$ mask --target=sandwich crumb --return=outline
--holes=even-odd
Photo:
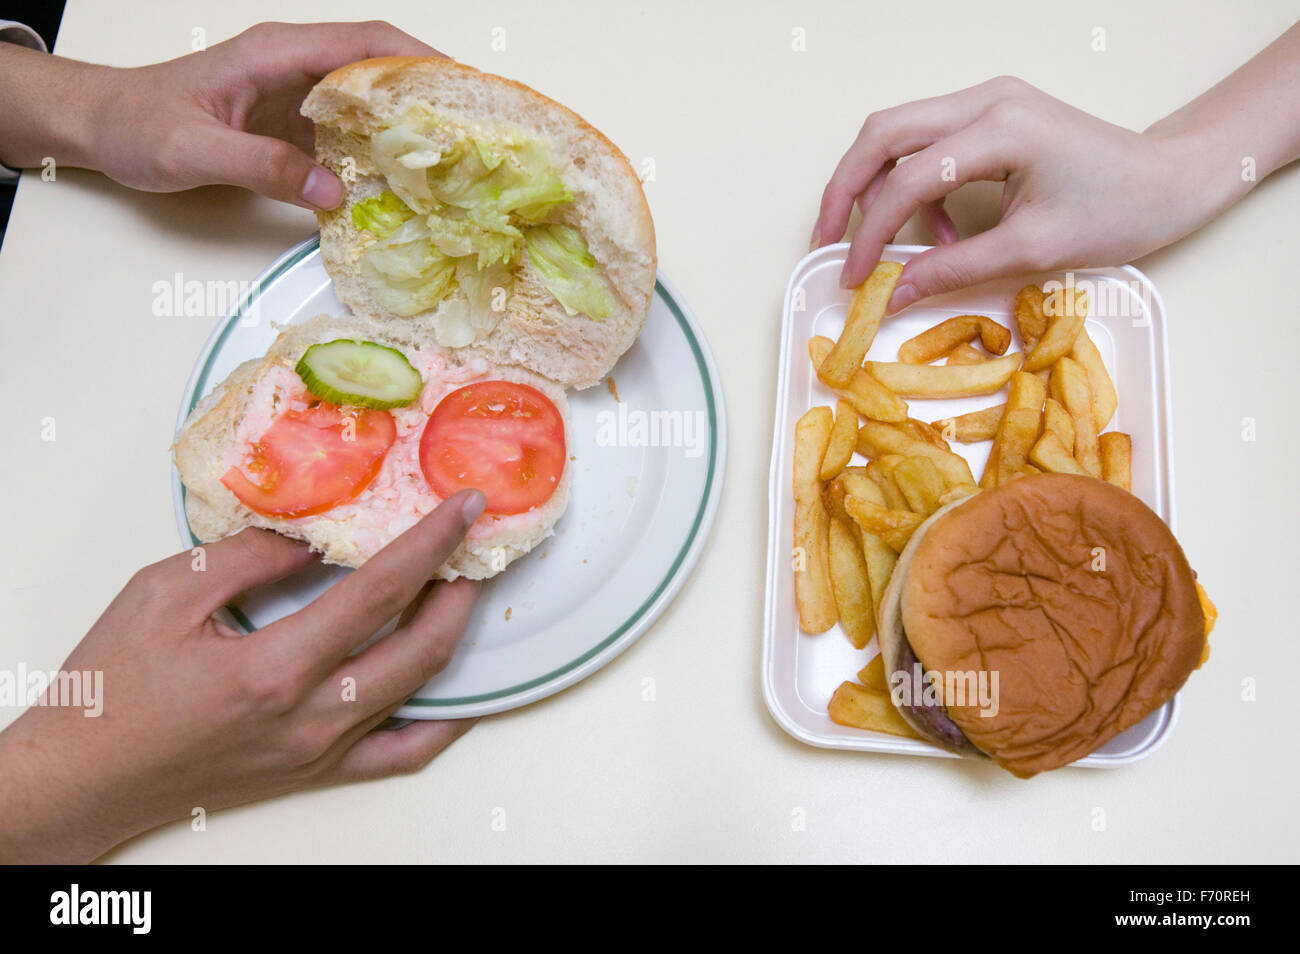
[[[614,377],[611,374],[607,379],[607,388],[609,392],[617,402],[622,403],[618,393]]]
[[[512,607],[507,607],[505,611],[504,617],[506,621],[510,621],[512,617]]]

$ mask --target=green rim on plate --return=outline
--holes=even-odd
[[[545,684],[563,676],[605,650],[638,623],[669,587],[695,542],[707,512],[718,463],[718,438],[714,386],[699,341],[676,301],[660,282],[656,281],[655,291],[668,307],[689,345],[702,381],[708,415],[710,442],[708,465],[703,493],[689,532],[663,579],[627,620],[581,655],[549,673],[507,688],[477,695],[438,699],[412,697],[405,705],[419,707],[449,707],[498,700]],[[273,267],[244,298],[226,321],[210,350],[197,378],[187,415],[191,413],[209,389],[209,377],[214,359],[250,305],[289,270],[319,249],[319,235],[287,255]],[[227,610],[247,634],[257,628],[238,607],[227,605]],[[191,545],[198,546],[202,543],[190,530]],[[182,507],[185,501],[186,489],[182,483]]]

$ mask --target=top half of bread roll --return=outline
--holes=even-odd
[[[322,254],[341,300],[358,314],[420,325],[442,347],[467,350],[502,364],[520,365],[567,387],[589,387],[602,379],[640,332],[649,309],[656,273],[655,233],[641,183],[623,153],[576,113],[523,85],[446,59],[387,57],[353,63],[329,74],[311,91],[301,111],[316,124],[317,158],[341,177],[348,193],[338,209],[320,214]]]

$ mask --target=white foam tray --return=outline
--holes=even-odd
[[[874,640],[864,651],[853,648],[838,625],[825,633],[811,636],[800,631],[794,595],[792,564],[793,533],[792,456],[795,423],[811,406],[835,404],[835,396],[817,380],[808,357],[807,340],[816,334],[836,338],[842,330],[850,294],[837,283],[848,245],[839,243],[808,254],[792,272],[785,296],[771,472],[763,669],[764,697],[772,716],[790,735],[813,746],[920,756],[957,757],[925,742],[837,725],[828,718],[827,705],[835,687],[854,676],[879,651]],[[1133,460],[1132,490],[1175,530],[1170,382],[1164,304],[1157,290],[1140,270],[1126,266],[1075,271],[1075,282],[1094,282],[1088,328],[1116,384],[1120,404],[1110,428],[1132,434]],[[868,357],[874,360],[896,360],[900,343],[950,316],[967,313],[986,314],[1015,331],[1009,310],[1016,290],[1029,282],[1066,281],[1065,273],[1046,273],[996,281],[925,300],[882,322]],[[1146,757],[1163,741],[1177,720],[1177,698],[1074,765],[1113,768]],[[964,413],[1006,400],[1002,394],[946,400],[909,400],[911,417],[929,421]],[[976,477],[982,472],[991,442],[952,445],[968,461]],[[904,263],[927,247],[889,245],[881,257]],[[1016,335],[1011,350],[1023,351],[1023,342]]]

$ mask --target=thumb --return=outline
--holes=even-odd
[[[272,137],[243,132],[221,125],[206,126],[206,133],[196,138],[196,173],[205,184],[224,184],[242,187],[267,197],[314,210],[328,210],[337,207],[343,198],[344,187],[335,174],[286,141]]]
[[[1004,225],[999,225],[990,230],[953,243],[935,247],[911,259],[904,267],[887,308],[887,313],[892,314],[921,299],[996,278],[1012,275],[1026,270],[1024,248]]]

